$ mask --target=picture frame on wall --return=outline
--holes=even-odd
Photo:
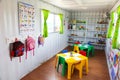
[[[24,35],[27,34],[32,34],[34,32],[35,26],[35,18],[34,20],[35,16],[35,10],[33,5],[21,2],[18,2],[18,21],[19,33]]]

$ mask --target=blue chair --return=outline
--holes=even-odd
[[[62,53],[67,53],[69,51],[67,50],[62,50]]]
[[[90,41],[86,44],[91,45],[93,45],[91,43],[93,42]]]

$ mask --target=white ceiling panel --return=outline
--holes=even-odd
[[[119,1],[117,0],[42,0],[44,1],[51,4],[64,9],[72,11],[71,10],[73,11],[76,10],[78,11],[81,10],[88,10],[86,11],[93,10],[98,10],[96,11],[101,10],[109,10]]]
[[[83,2],[88,3],[93,3],[106,2],[111,2],[115,0],[82,0]]]

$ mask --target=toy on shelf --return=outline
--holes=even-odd
[[[80,26],[79,29],[80,30],[85,30],[85,27],[84,26]]]
[[[72,24],[76,24],[76,20],[72,20]]]
[[[73,38],[70,38],[67,40],[72,41],[73,41]]]
[[[108,22],[103,19],[102,19],[96,23],[100,24],[108,24]]]
[[[108,24],[108,22],[96,22],[99,24]]]
[[[105,44],[105,40],[103,39],[99,39],[97,43],[100,44]]]
[[[100,27],[96,27],[96,30],[99,31],[100,31]]]
[[[72,34],[69,36],[79,36],[76,34]]]
[[[79,41],[75,41],[74,44],[80,44],[80,42]]]
[[[72,24],[69,24],[68,27],[68,29],[72,29]]]
[[[108,29],[106,27],[102,27],[101,29],[102,31],[106,31]]]
[[[86,23],[86,21],[82,20],[76,20],[76,23]]]

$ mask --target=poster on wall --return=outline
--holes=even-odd
[[[118,56],[115,52],[115,51],[112,50],[110,54],[109,61],[109,67],[110,65],[109,69],[110,69],[111,80],[117,80],[118,74],[117,76],[118,68]]]
[[[117,74],[118,80],[120,80],[120,52],[118,52],[118,65]]]
[[[19,29],[19,33],[22,34],[30,34],[34,32],[35,26],[34,27],[35,23],[34,17],[35,15],[35,11],[33,6],[29,4],[21,2],[18,2],[18,19],[19,23],[18,21]]]

